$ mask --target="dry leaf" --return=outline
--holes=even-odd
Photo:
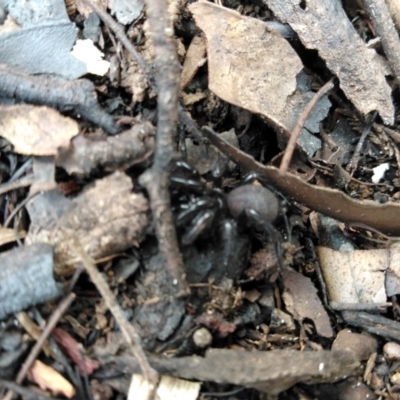
[[[235,11],[206,2],[196,2],[189,7],[194,16],[196,23],[206,33],[209,76],[209,88],[220,97],[227,101],[252,111],[268,115],[269,113],[278,114],[285,110],[287,98],[296,90],[296,75],[302,70],[303,66],[300,59],[286,40],[274,32],[268,32],[266,24],[259,20],[253,18],[243,17]]]
[[[67,381],[64,377],[51,367],[36,359],[29,371],[27,377],[30,381],[37,384],[41,389],[46,390],[50,390],[53,395],[57,395],[61,394],[68,398],[72,398],[75,394],[75,390],[71,383]]]
[[[204,63],[205,59],[206,49],[206,42],[204,37],[199,36],[195,36],[192,40],[187,51],[181,75],[180,84],[180,89],[183,90],[186,85],[190,82],[198,70],[200,66]]]
[[[387,296],[385,290],[385,272],[389,263],[389,253],[387,249],[357,250],[346,252],[337,251],[324,247],[317,247],[316,250],[323,275],[331,301],[342,303],[379,303],[386,302]]]
[[[321,302],[317,294],[317,290],[310,279],[294,271],[288,270],[283,272],[283,280],[284,292],[282,296],[287,309],[293,316],[297,320],[301,322],[306,318],[310,319],[314,322],[317,333],[322,336],[330,338],[334,335],[330,323],[330,319]]]
[[[21,154],[43,156],[57,155],[59,149],[68,147],[71,139],[79,133],[79,128],[77,122],[70,118],[62,116],[59,112],[51,108],[43,106],[19,105],[13,106],[0,106],[0,125],[1,135],[13,144],[15,152]]]
[[[230,103],[255,113],[260,114],[275,125],[288,137],[294,127],[301,112],[314,94],[309,90],[310,82],[304,74],[300,74],[303,68],[303,64],[295,51],[283,37],[263,22],[254,18],[244,17],[232,10],[207,2],[200,1],[192,4],[189,8],[193,14],[197,24],[204,32],[207,38],[207,47],[209,78],[209,89],[221,98]],[[312,155],[320,146],[320,140],[311,135],[308,130],[312,132],[318,131],[320,122],[326,115],[330,107],[330,101],[324,96],[318,103],[311,114],[299,139],[298,143],[307,154]]]
[[[350,22],[339,2],[326,0],[306,0],[304,9],[302,1],[285,1],[263,0],[272,11],[282,22],[287,23],[296,31],[303,44],[308,48],[317,50],[320,57],[326,61],[327,67],[340,79],[340,87],[346,95],[354,104],[356,108],[364,114],[377,110],[385,123],[391,125],[394,121],[394,108],[391,97],[391,89],[385,78],[385,73],[375,51],[368,48]]]

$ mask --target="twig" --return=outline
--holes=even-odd
[[[70,293],[69,295],[62,300],[56,309],[51,316],[40,337],[35,344],[31,350],[29,355],[23,364],[17,375],[15,380],[16,384],[21,384],[33,363],[36,359],[42,348],[47,339],[64,313],[68,308],[72,302],[76,297],[74,293]],[[13,391],[9,390],[2,400],[11,400],[13,397]]]
[[[0,386],[13,391],[14,392],[20,395],[29,400],[57,400],[56,398],[48,396],[49,395],[43,395],[34,390],[23,387],[13,382],[2,379],[0,379]]]
[[[146,4],[147,8],[147,18],[149,23],[153,41],[155,58],[155,68],[157,72],[155,85],[154,78],[141,55],[136,50],[124,33],[120,26],[103,10],[90,0],[84,0],[110,28],[136,61],[144,74],[150,86],[158,94],[158,117],[155,152],[153,166],[141,176],[140,182],[148,191],[158,239],[160,251],[163,255],[168,270],[173,279],[173,284],[177,286],[177,296],[186,295],[189,291],[186,281],[182,256],[179,249],[170,202],[169,190],[171,163],[177,156],[175,149],[175,139],[177,128],[179,81],[179,65],[176,54],[173,39],[173,29],[169,26],[168,19],[167,5],[165,1],[150,1]],[[186,115],[186,126],[188,118]]]
[[[400,85],[400,42],[399,37],[390,14],[386,4],[385,5],[385,0],[363,0],[364,5],[371,19],[375,29],[381,40],[382,46],[392,70],[397,80],[397,84]]]
[[[74,247],[74,251],[80,259],[92,281],[93,282],[103,298],[108,308],[114,317],[131,349],[133,354],[138,361],[144,376],[151,386],[152,384],[151,390],[156,389],[156,383],[158,380],[158,373],[150,366],[145,353],[141,346],[141,342],[140,337],[134,328],[126,319],[121,309],[104,278],[99,272],[94,262],[91,258],[75,240]]]
[[[158,90],[157,113],[158,120],[154,161],[152,167],[143,174],[140,181],[148,190],[161,252],[165,260],[166,266],[178,289],[177,295],[186,295],[189,291],[186,280],[182,256],[179,249],[170,202],[169,186],[172,163],[177,156],[175,148],[175,140],[177,129],[179,81],[179,65],[173,39],[173,30],[169,24],[166,0],[148,0],[146,4],[147,8],[147,18],[149,23],[154,49],[156,76],[156,81]]]
[[[323,86],[319,90],[313,97],[307,105],[301,114],[297,122],[295,127],[292,132],[280,165],[280,172],[283,176],[287,171],[296,146],[297,141],[306,121],[319,99],[334,87],[333,80],[332,78]]]
[[[39,192],[37,192],[28,196],[22,201],[18,204],[16,208],[13,210],[4,223],[4,227],[8,227],[8,226],[12,220],[22,208],[26,206],[27,203],[35,197],[38,193]]]
[[[338,311],[344,311],[342,310],[351,311],[378,311],[383,309],[387,307],[391,307],[392,306],[392,302],[372,303],[348,303],[334,302],[330,302],[329,304],[332,309]]]
[[[375,111],[372,115],[369,123],[366,125],[358,142],[356,148],[350,161],[346,167],[346,170],[353,174],[357,168],[360,156],[361,151],[365,141],[368,136],[370,132],[377,115],[377,111]]]

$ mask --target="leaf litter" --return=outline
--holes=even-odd
[[[398,212],[399,163],[397,114],[396,69],[378,19],[359,3],[338,5],[322,0],[295,3],[267,1],[251,6],[237,2],[230,8],[201,1],[187,4],[146,1],[146,15],[141,2],[79,0],[69,4],[68,13],[63,2],[30,2],[30,13],[11,0],[1,5],[11,30],[2,30],[0,93],[2,98],[0,152],[1,255],[1,318],[9,322],[0,338],[1,357],[14,352],[1,379],[15,379],[4,384],[7,399],[27,389],[20,385],[25,376],[54,395],[89,397],[114,398],[116,393],[148,399],[152,387],[167,396],[193,386],[190,396],[227,394],[235,388],[238,398],[261,398],[262,393],[297,398],[317,397],[321,382],[337,398],[345,398],[357,386],[357,396],[377,396],[389,388],[391,395],[396,394],[397,374],[389,371],[396,359],[396,342],[400,340],[397,297],[400,287],[396,236],[400,231]],[[246,173],[258,173],[247,181],[265,185],[286,202],[273,226],[248,220],[229,209],[225,196],[242,183]],[[22,324],[34,340],[29,360],[17,375],[18,361],[26,350],[11,327],[14,314],[26,309],[35,322]],[[89,52],[96,51],[94,66],[73,58],[72,46],[90,44],[78,58],[86,60]],[[90,383],[85,389],[72,373],[71,360]],[[157,388],[158,374],[180,378]],[[137,388],[134,378],[129,390],[129,374],[142,372],[144,379]],[[333,76],[335,84],[328,93],[315,97]],[[66,378],[45,379],[56,367]],[[59,319],[54,332],[59,348],[46,339]],[[194,333],[202,330],[207,334],[204,343]],[[16,337],[14,349],[2,339]],[[172,35],[166,16],[173,22],[176,36]],[[195,238],[188,244],[183,243],[182,234]],[[106,6],[124,28],[108,16]],[[84,41],[75,41],[82,26]],[[288,158],[288,171],[278,163]],[[35,361],[44,342],[45,354]],[[296,151],[283,153],[288,143]],[[116,371],[118,378],[110,378],[109,371]],[[381,354],[377,342],[386,346]],[[201,386],[184,380],[202,381]],[[48,330],[37,331],[48,322]]]

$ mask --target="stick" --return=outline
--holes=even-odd
[[[144,74],[150,86],[158,95],[158,119],[154,160],[153,166],[140,177],[140,182],[147,190],[149,194],[151,207],[155,223],[160,252],[162,253],[168,270],[173,280],[173,284],[177,286],[177,296],[186,295],[189,291],[184,270],[184,263],[180,252],[171,208],[169,191],[171,163],[177,156],[175,149],[175,138],[177,130],[179,82],[179,65],[175,50],[175,45],[173,39],[173,29],[169,26],[168,19],[167,5],[164,0],[147,2],[147,16],[154,45],[155,63],[157,74],[155,83],[154,78],[141,55],[136,50],[117,23],[103,10],[90,0],[84,0],[110,28],[136,61]]]

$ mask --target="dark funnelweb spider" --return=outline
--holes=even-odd
[[[249,250],[252,236],[265,242],[267,238],[275,243],[276,254],[280,265],[280,235],[272,224],[278,218],[280,203],[276,195],[270,190],[259,184],[247,182],[254,181],[254,176],[249,176],[244,183],[226,194],[219,188],[210,188],[206,185],[197,171],[184,161],[178,161],[171,178],[171,191],[172,203],[178,234],[182,247],[186,248],[192,245],[200,246],[212,246],[217,249],[220,267],[226,270],[225,275],[233,279],[238,277],[237,267],[229,271],[231,264],[236,266],[239,258],[245,259],[248,255],[241,254]]]

